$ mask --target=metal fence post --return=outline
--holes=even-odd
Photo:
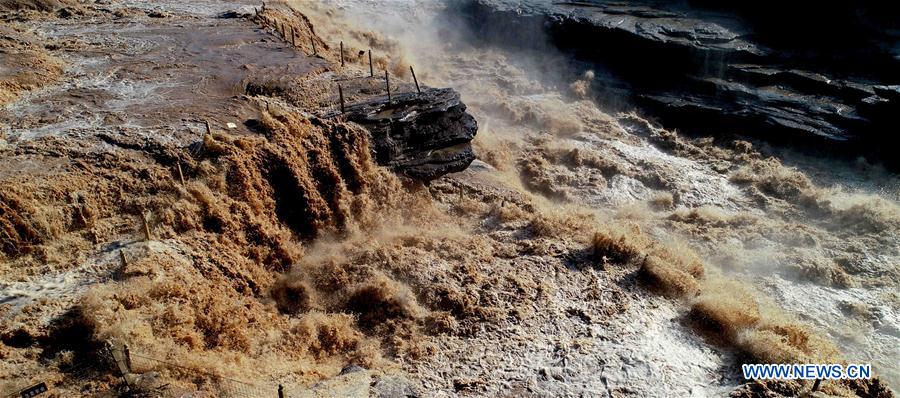
[[[181,185],[186,185],[184,176],[182,168],[181,163],[179,160],[177,163],[177,170],[179,178]]]
[[[151,241],[152,239],[149,222],[146,212],[142,210],[141,212],[141,216],[145,241]]]
[[[414,80],[417,91],[417,93],[421,94],[421,91],[415,74],[412,66],[410,64],[410,71],[412,76]]]
[[[124,354],[124,359],[126,367],[129,373],[131,373],[132,367],[132,362],[130,352],[130,350],[127,344],[124,344],[123,348]]]
[[[391,95],[389,79],[389,74],[386,68],[385,70],[385,77],[387,92],[388,101],[391,101]]]

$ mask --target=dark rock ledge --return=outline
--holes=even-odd
[[[836,154],[871,156],[889,165],[900,166],[895,153],[900,137],[896,132],[896,116],[900,110],[900,9],[889,4],[848,2],[809,4],[764,0],[753,2],[715,2],[705,1],[667,2],[652,0],[590,0],[568,1],[530,0],[468,0],[454,10],[473,31],[474,39],[501,46],[551,54],[558,50],[578,61],[578,69],[590,67],[597,73],[592,85],[600,102],[611,99],[609,107],[621,103],[638,106],[668,127],[713,134],[734,133],[754,135],[767,140],[825,149]]]
[[[372,136],[376,161],[400,173],[419,180],[429,181],[449,173],[462,171],[476,158],[470,144],[477,131],[477,122],[466,110],[466,105],[460,101],[460,93],[448,88],[440,89],[428,88],[419,93],[401,93],[394,95],[390,102],[383,97],[376,100],[350,105],[346,108],[346,118],[368,129]]]

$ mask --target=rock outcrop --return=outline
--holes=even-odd
[[[430,181],[445,174],[464,170],[476,158],[470,144],[477,131],[477,124],[474,118],[466,112],[466,105],[460,101],[459,93],[451,89],[430,89],[423,89],[421,94],[413,92],[397,94],[389,101],[383,98],[353,105],[346,109],[347,119],[361,125],[371,132],[376,161],[400,173],[419,180]]]
[[[823,4],[814,6],[766,1],[750,3],[627,1],[588,0],[555,2],[539,0],[472,0],[460,10],[480,39],[533,49],[559,49],[594,65],[597,78],[592,84],[599,98],[625,98],[659,118],[668,126],[717,132],[734,131],[779,140],[809,139],[821,143],[842,142],[841,151],[863,150],[890,162],[889,149],[899,142],[892,117],[900,108],[897,88],[900,66],[900,19],[892,6],[873,4]]]

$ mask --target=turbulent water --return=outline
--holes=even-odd
[[[170,395],[228,396],[219,374],[275,394],[274,386],[285,384],[290,395],[370,396],[378,391],[416,389],[424,396],[726,396],[760,396],[774,388],[798,395],[813,383],[745,384],[738,366],[745,362],[867,361],[890,387],[900,385],[900,269],[900,177],[867,159],[835,159],[798,147],[768,143],[752,130],[743,135],[675,131],[606,91],[597,66],[547,46],[541,31],[519,26],[495,26],[522,40],[541,41],[540,46],[509,46],[484,39],[456,9],[465,2],[336,0],[268,3],[258,18],[250,1],[127,1],[100,4],[63,1],[68,9],[51,14],[34,10],[5,14],[3,46],[31,54],[4,64],[14,71],[29,64],[36,72],[2,75],[0,125],[0,387],[5,393],[42,380],[65,396],[96,394],[124,387],[107,362],[109,345],[128,343],[133,352],[163,360],[133,368],[144,389]],[[410,65],[422,86],[455,88],[479,127],[473,146],[478,158],[467,170],[424,183],[396,175],[379,163],[378,134],[336,117],[342,95],[351,106],[386,99],[380,74],[384,68],[398,97],[416,99]],[[878,385],[826,382],[821,389],[831,395],[854,396]],[[451,117],[465,117],[466,128],[475,126],[457,101]],[[85,363],[98,367],[86,376],[72,370]],[[367,50],[373,50],[375,77],[369,77]]]
[[[672,138],[692,143],[687,149],[664,139],[630,115],[609,114],[589,100],[593,76],[590,65],[567,59],[560,53],[515,51],[485,44],[449,11],[432,2],[368,2],[344,1],[337,7],[349,30],[371,30],[387,40],[396,40],[395,55],[399,64],[412,64],[424,84],[457,88],[481,125],[477,146],[483,159],[509,176],[506,184],[540,193],[562,204],[576,204],[635,221],[660,240],[686,242],[721,274],[753,291],[760,301],[771,301],[792,316],[814,326],[835,342],[848,359],[873,363],[876,373],[896,386],[900,380],[896,360],[900,355],[900,298],[898,292],[900,179],[895,174],[864,161],[833,160],[748,138],[747,147],[738,151],[757,152],[775,159],[748,162],[717,155],[715,147],[735,148],[732,143],[702,139]],[[680,367],[685,357],[704,358],[703,354],[678,353],[677,343],[662,372],[682,377],[709,378],[708,372],[728,360],[716,355],[686,368]],[[574,151],[584,158],[597,158],[614,171],[562,164],[558,157]],[[509,171],[523,166],[521,155],[537,161],[539,179]],[[645,350],[664,339],[681,339],[685,337],[647,335]],[[734,382],[724,370],[725,385]],[[358,37],[360,47],[373,44]],[[649,380],[666,375],[643,375]],[[531,38],[533,32],[522,32],[522,36]]]

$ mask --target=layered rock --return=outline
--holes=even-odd
[[[481,39],[534,49],[560,49],[593,64],[598,79],[593,83],[599,97],[624,97],[658,117],[669,126],[756,134],[771,139],[809,139],[816,142],[845,141],[841,148],[863,149],[867,153],[888,155],[882,148],[898,143],[891,118],[900,108],[896,87],[900,80],[900,60],[897,12],[890,7],[877,5],[825,4],[814,7],[768,2],[739,4],[696,1],[675,3],[641,0],[624,2],[600,0],[554,2],[543,0],[473,0],[460,10]]]
[[[474,118],[466,112],[466,105],[460,101],[459,93],[451,89],[438,89],[428,88],[419,93],[404,93],[393,96],[389,102],[385,97],[349,106],[346,111],[348,120],[358,123],[370,131],[376,159],[378,163],[413,178],[429,181],[448,173],[462,171],[476,158],[470,144],[477,131],[477,124]]]

